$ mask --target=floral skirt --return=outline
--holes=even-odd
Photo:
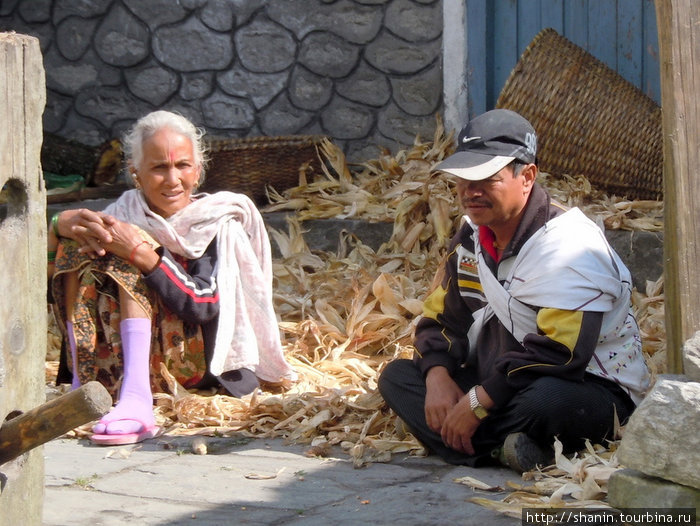
[[[123,259],[111,254],[93,258],[78,252],[78,243],[63,238],[58,247],[54,274],[51,283],[56,319],[66,341],[65,349],[69,349],[66,328],[66,292],[64,281],[66,274],[77,272],[78,280],[77,292],[73,306],[73,325],[76,344],[77,366],[74,370],[70,351],[66,352],[69,371],[76,370],[81,384],[94,380],[101,382],[116,400],[123,372],[120,328],[119,287],[123,288],[144,310],[152,321],[152,332],[150,362],[151,380],[153,392],[162,392],[168,387],[160,373],[162,363],[184,388],[193,387],[203,379],[207,369],[201,326],[184,322],[171,312],[146,285],[139,270]]]

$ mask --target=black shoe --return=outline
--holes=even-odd
[[[521,474],[528,471],[535,469],[538,465],[542,467],[549,465],[553,459],[553,455],[551,451],[543,448],[523,432],[516,432],[508,435],[505,440],[499,456],[499,461],[504,465],[512,469]]]
[[[242,368],[241,369],[224,372],[221,376],[217,377],[221,385],[233,396],[239,398],[251,393],[260,386],[258,380],[254,373],[248,369]]]

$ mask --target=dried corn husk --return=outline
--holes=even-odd
[[[541,508],[606,508],[607,484],[611,474],[620,468],[614,451],[587,442],[584,450],[571,458],[563,455],[561,442],[556,438],[554,443],[555,463],[551,466],[523,474],[523,478],[526,483],[508,482],[506,487],[511,492],[502,499],[497,501],[479,497],[469,500],[507,515],[520,517],[521,510],[526,507]]]

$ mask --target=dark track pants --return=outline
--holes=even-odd
[[[601,443],[612,436],[615,410],[621,423],[626,421],[634,408],[634,404],[626,393],[612,382],[587,374],[584,382],[574,382],[554,377],[542,376],[515,395],[505,407],[491,411],[489,416],[482,422],[471,440],[477,455],[471,456],[456,451],[444,445],[440,435],[429,428],[426,421],[424,409],[426,390],[425,381],[420,371],[411,360],[397,360],[388,364],[379,378],[379,389],[386,402],[404,422],[413,434],[431,451],[450,463],[477,466],[497,463],[496,454],[508,434],[520,431],[524,432],[543,447],[551,447],[556,435],[562,443],[566,452],[575,451],[583,447],[587,438],[593,443]],[[453,378],[465,393],[478,382],[473,368],[460,369]]]

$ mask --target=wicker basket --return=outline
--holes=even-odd
[[[318,169],[320,164],[317,147],[325,136],[307,135],[296,136],[257,137],[230,139],[209,139],[208,144],[210,160],[202,190],[208,192],[227,190],[246,194],[259,204],[266,203],[266,186],[272,187],[279,192],[299,184],[299,170],[307,166],[314,170]]]
[[[69,139],[44,131],[40,158],[43,170],[52,173],[62,175],[80,175],[87,181],[94,169],[99,156],[98,148],[89,146],[74,140]]]
[[[536,36],[526,49],[510,75],[495,106],[515,110],[529,120],[538,132],[538,157],[541,170],[554,175],[585,175],[597,188],[631,199],[661,199],[663,192],[663,163],[661,109],[657,104],[614,71],[585,51],[551,29],[545,29]]]

